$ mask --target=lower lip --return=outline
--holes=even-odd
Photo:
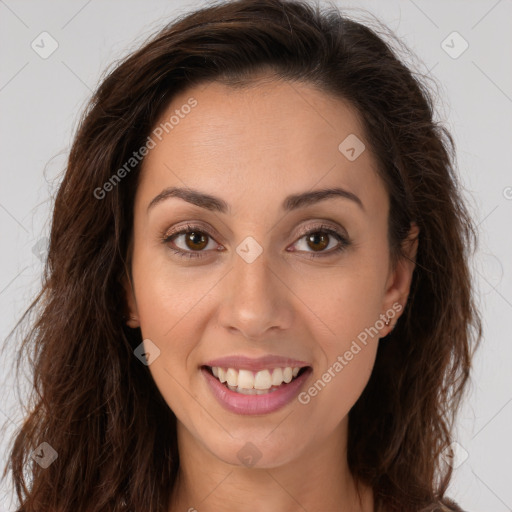
[[[232,412],[244,415],[261,415],[273,412],[283,407],[294,399],[298,394],[301,387],[312,371],[310,367],[296,378],[287,384],[282,384],[280,388],[275,391],[260,395],[244,395],[230,390],[209,372],[204,368],[200,368],[212,392],[223,407]]]

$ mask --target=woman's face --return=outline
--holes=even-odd
[[[217,83],[194,87],[175,97],[151,135],[135,200],[132,287],[126,285],[133,326],[140,325],[152,377],[178,421],[179,438],[200,447],[203,452],[231,464],[273,468],[319,450],[324,441],[344,438],[349,412],[366,385],[372,371],[379,340],[396,323],[409,288],[413,263],[403,264],[391,269],[387,234],[389,201],[354,108],[307,85],[269,80],[254,87],[236,90]],[[293,368],[305,368],[288,384]],[[336,188],[339,194],[311,193]],[[226,377],[232,389],[220,381]]]

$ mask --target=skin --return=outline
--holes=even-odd
[[[387,234],[389,199],[368,144],[357,160],[349,161],[337,148],[350,133],[365,141],[361,121],[351,105],[303,83],[279,81],[264,76],[253,86],[235,90],[218,82],[193,87],[175,97],[161,120],[167,119],[193,96],[199,103],[145,157],[134,205],[132,280],[125,283],[132,327],[140,326],[144,339],[149,339],[160,349],[160,355],[148,366],[156,384],[177,419],[180,472],[174,491],[171,510],[226,511],[299,511],[373,511],[372,489],[360,486],[360,500],[346,460],[348,413],[364,389],[371,374],[380,337],[386,336],[400,316],[399,312],[306,406],[295,400],[278,411],[265,415],[245,416],[226,411],[212,395],[199,368],[209,359],[236,354],[255,358],[272,353],[308,361],[314,371],[303,389],[307,389],[346,351],[361,332],[373,325],[395,304],[405,305],[414,269],[416,242],[405,247],[410,257],[391,267]],[[211,212],[173,196],[147,210],[152,199],[169,186],[190,187],[224,199],[231,207],[230,213]],[[286,213],[280,207],[287,195],[329,187],[341,187],[359,196],[365,210],[349,199],[332,198]],[[201,258],[183,259],[171,252],[171,245],[193,253],[196,245],[187,245],[184,234],[164,244],[162,235],[172,227],[185,227],[188,221],[212,231]],[[323,224],[339,229],[352,243],[339,253],[327,255],[340,242],[328,235],[328,248],[308,243],[298,228],[316,228]],[[236,253],[236,247],[249,235],[264,249],[261,255],[250,265]],[[253,467],[245,467],[236,455],[249,441],[256,446],[262,456]],[[411,238],[418,234],[415,224],[411,226]]]

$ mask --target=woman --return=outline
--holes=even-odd
[[[462,510],[445,495],[451,476],[449,454],[453,421],[464,390],[482,327],[473,301],[468,259],[474,243],[474,228],[458,190],[451,135],[434,121],[431,94],[375,32],[332,9],[324,12],[302,1],[240,0],[198,10],[168,26],[110,72],[93,97],[78,129],[55,205],[44,287],[32,307],[40,306],[36,322],[22,349],[33,349],[36,402],[14,442],[10,460],[21,511],[207,511],[226,510],[391,511]]]

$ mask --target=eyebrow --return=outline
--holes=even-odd
[[[222,199],[190,188],[170,187],[165,189],[151,200],[148,206],[147,211],[168,198],[176,197],[192,204],[210,211],[214,211],[226,214],[231,212],[229,204]],[[324,200],[337,197],[347,199],[355,203],[365,212],[365,208],[361,200],[353,193],[342,188],[337,187],[305,192],[287,196],[283,202],[282,207],[283,211],[290,211],[311,205]]]

